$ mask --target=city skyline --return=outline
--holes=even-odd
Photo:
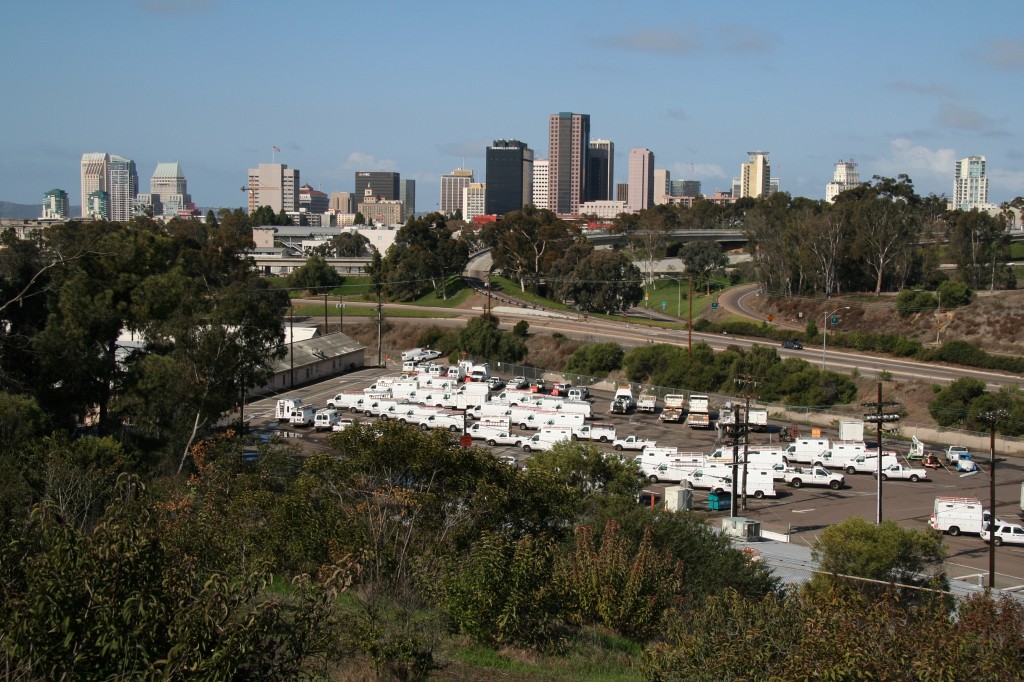
[[[458,97],[437,97],[438,76],[447,72],[449,51],[428,46],[432,29],[457,27],[467,35],[484,34],[500,15],[496,6],[467,16],[456,10],[405,3],[388,17],[392,48],[379,55],[378,74],[407,73],[411,89],[378,89],[368,101],[326,88],[304,106],[265,88],[267,82],[299,85],[287,62],[265,64],[259,69],[239,68],[235,55],[245,53],[246,36],[265,34],[293,19],[294,11],[285,6],[203,0],[138,0],[115,12],[60,2],[60,21],[52,21],[55,2],[19,3],[8,10],[9,50],[33,55],[28,61],[6,60],[1,68],[11,101],[26,103],[2,114],[9,141],[0,164],[0,199],[39,204],[47,190],[59,188],[78,198],[81,155],[97,150],[120,154],[145,170],[170,157],[188,169],[191,195],[198,206],[246,206],[246,170],[273,161],[301,170],[302,180],[327,193],[351,191],[354,171],[393,171],[416,182],[420,212],[437,208],[441,176],[459,165],[483,172],[487,145],[494,139],[520,139],[540,158],[549,158],[547,122],[552,111],[582,112],[590,116],[590,137],[615,140],[615,165],[626,169],[628,149],[646,145],[673,179],[700,181],[705,194],[727,189],[750,148],[771,151],[772,172],[790,194],[822,200],[837,160],[856,158],[862,179],[909,174],[919,193],[952,196],[956,161],[984,155],[991,202],[998,204],[1024,194],[1024,134],[1012,119],[1023,98],[1013,85],[1024,73],[1024,43],[1005,27],[1016,6],[997,0],[952,21],[920,2],[823,8],[807,1],[775,6],[745,4],[729,19],[706,7],[683,7],[665,2],[627,7],[526,1],[516,8],[522,22],[532,26],[524,40],[493,63],[463,59]],[[109,72],[132,82],[147,82],[148,59],[124,60],[116,52],[78,60],[98,40],[116,41],[140,54],[188,33],[191,48],[178,54],[183,96],[143,91],[128,111],[113,115],[108,90],[92,87],[95,73]],[[379,8],[324,6],[296,49],[304,69],[355,69],[354,55],[373,49],[374,37],[355,32],[340,43],[332,38],[332,26],[364,24],[381,17]],[[489,97],[487,73],[499,68],[513,97]],[[35,27],[44,25],[49,49],[42,50]],[[669,88],[667,76],[686,73],[687,81]],[[630,93],[620,96],[613,85],[626,78]],[[55,73],[65,88],[50,88]],[[254,93],[267,95],[254,106]]]

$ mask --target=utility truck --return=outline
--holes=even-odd
[[[656,441],[646,439],[633,435],[622,438],[613,440],[613,448],[618,451],[627,450],[642,450],[646,448],[656,446]]]
[[[878,466],[878,457],[877,452],[867,452],[847,461],[846,465],[844,468],[847,474],[853,475],[859,473],[869,473],[873,475],[877,472]],[[881,465],[883,469],[894,465],[898,465],[897,457],[892,453],[883,452]]]
[[[658,420],[668,423],[677,423],[683,420],[684,411],[686,403],[686,396],[681,394],[667,394],[664,399],[664,406]]]
[[[883,481],[890,479],[901,480],[906,480],[912,482],[925,481],[929,480],[927,472],[925,469],[914,468],[897,463],[884,466],[881,475]],[[872,474],[877,476],[877,472]]]
[[[603,443],[612,442],[616,439],[616,430],[614,424],[600,423],[594,423],[590,424],[586,424],[573,428],[573,440],[586,440],[599,441]]]
[[[707,395],[697,394],[691,394],[689,398],[686,425],[693,429],[707,429],[711,428],[711,424],[709,410],[709,399]]]
[[[804,486],[817,486],[828,487],[834,490],[838,490],[845,486],[845,478],[840,474],[833,473],[820,466],[813,466],[805,468],[797,468],[784,474],[783,479],[787,484],[795,488],[800,488]]]
[[[280,420],[289,421],[294,410],[302,405],[302,399],[297,397],[290,397],[277,400],[275,408],[275,419]]]
[[[641,472],[650,483],[671,482],[677,483],[685,480],[685,477],[692,472],[692,468],[688,468],[680,466],[673,462],[659,462],[652,460],[648,460],[637,458],[637,464]]]
[[[631,384],[622,384],[617,387],[611,402],[610,411],[614,413],[629,413],[636,409],[636,401]]]
[[[289,421],[292,426],[308,427],[314,424],[316,412],[316,408],[311,405],[298,405],[292,410]]]
[[[826,462],[825,454],[830,448],[830,441],[826,438],[799,438],[784,449],[784,460],[787,464],[798,463],[820,466]]]
[[[965,533],[980,534],[983,529],[986,518],[986,513],[979,499],[968,497],[941,496],[934,498],[933,511],[927,524],[934,529],[955,536]]]
[[[339,413],[336,409],[326,408],[317,411],[314,418],[314,427],[316,431],[327,430],[331,430],[340,419]]]
[[[654,394],[644,393],[638,398],[636,408],[640,412],[644,412],[655,413],[657,410],[657,398]]]

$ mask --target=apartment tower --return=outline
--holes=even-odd
[[[739,180],[739,198],[746,197],[757,198],[771,193],[771,179],[770,166],[767,152],[759,151],[748,152],[748,163],[741,165],[741,176]]]
[[[550,209],[561,215],[571,215],[578,214],[580,205],[586,198],[586,173],[588,166],[590,127],[590,116],[586,114],[578,114],[570,112],[560,112],[549,117],[549,168],[548,193]]]
[[[299,200],[300,174],[298,169],[291,169],[285,164],[269,163],[271,164],[261,164],[256,168],[249,169],[247,190],[249,195],[248,209],[250,214],[262,206],[269,206],[276,214],[283,210],[287,213],[299,211]]]
[[[975,208],[979,209],[988,204],[988,179],[986,175],[986,156],[970,156],[956,162],[953,195],[953,208],[965,211],[969,211]]]
[[[654,156],[652,151],[646,148],[632,148],[630,152],[628,166],[628,188],[627,209],[634,212],[650,208],[653,204],[654,194]]]
[[[470,183],[474,182],[474,174],[472,170],[460,168],[441,176],[439,211],[445,216],[451,216],[457,211],[461,211],[463,204],[463,191]]]
[[[81,160],[81,205],[82,217],[88,217],[92,215],[89,210],[90,204],[90,196],[96,191],[107,193],[109,176],[108,167],[110,159],[108,153],[84,153]],[[95,208],[98,204],[94,201],[93,208],[95,214]],[[109,218],[109,215],[102,215],[103,218]]]

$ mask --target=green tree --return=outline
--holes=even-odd
[[[369,253],[372,248],[368,239],[359,233],[346,231],[332,238],[314,250],[320,255],[326,257],[360,257]]]
[[[579,231],[560,219],[550,210],[526,206],[520,211],[510,212],[494,223],[483,228],[481,236],[486,244],[492,248],[492,256],[495,266],[502,269],[519,282],[521,289],[525,292],[528,285],[535,291],[540,278],[548,273],[550,268],[579,237]]]
[[[944,308],[950,309],[963,306],[969,304],[973,299],[974,293],[965,283],[954,280],[945,280],[939,286],[937,291],[938,295],[938,300]]]
[[[954,211],[949,228],[949,251],[955,259],[961,275],[967,284],[974,288],[986,286],[991,290],[995,288],[1002,273],[1002,264],[1009,260],[1010,239],[1005,227],[1005,219],[975,209],[970,211]]]
[[[637,304],[643,297],[640,271],[622,253],[611,251],[595,251],[580,262],[567,282],[563,282],[560,292],[567,299],[573,299],[581,310],[609,314],[625,310]]]
[[[543,471],[551,476],[580,501],[589,496],[620,496],[632,500],[638,496],[647,482],[633,461],[624,462],[615,457],[608,457],[594,444],[565,441],[561,441],[548,450],[536,453],[530,463],[530,472]]]
[[[362,213],[357,211],[354,217],[353,224],[358,225],[366,225],[367,221],[365,217]]]
[[[344,279],[319,253],[312,253],[304,265],[298,268],[289,274],[287,280],[288,286],[294,288],[301,288],[315,294],[326,293],[343,283]]]
[[[472,356],[505,362],[517,362],[526,356],[527,350],[525,343],[522,338],[500,331],[496,317],[485,314],[470,320],[459,336],[459,345],[461,350]]]
[[[715,275],[723,272],[728,263],[728,259],[722,250],[721,245],[716,242],[708,241],[696,241],[685,244],[680,250],[680,256],[685,266],[686,272],[694,277],[698,285],[705,284],[707,295],[710,295],[710,286],[711,280]]]
[[[940,426],[954,426],[963,424],[967,419],[972,402],[986,393],[986,385],[982,380],[969,377],[963,377],[953,382],[939,391],[928,405],[929,412]]]
[[[566,373],[579,374],[593,376],[604,376],[622,367],[623,359],[625,354],[621,346],[613,342],[603,342],[584,345],[572,354],[567,361],[565,369]]]

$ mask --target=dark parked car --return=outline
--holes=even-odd
[[[783,348],[789,349],[802,350],[804,346],[800,342],[794,339],[786,339],[781,344]]]

